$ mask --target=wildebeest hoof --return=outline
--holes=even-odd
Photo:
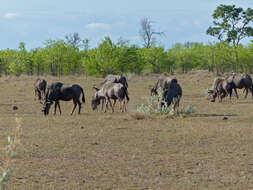
[[[12,109],[13,110],[18,110],[18,107],[17,106],[13,106]]]

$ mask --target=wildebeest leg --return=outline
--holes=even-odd
[[[77,105],[76,101],[74,100],[73,99],[74,106],[72,111],[71,114],[72,115]]]
[[[222,102],[222,93],[218,94],[217,95],[218,102]]]
[[[103,98],[102,101],[101,111],[103,111],[104,104],[105,100]]]
[[[107,98],[104,100],[105,102],[104,114],[107,110],[108,108],[108,99]]]
[[[106,112],[108,102],[109,101],[105,100],[105,104],[104,113]]]
[[[123,103],[124,112],[127,112],[126,107],[126,100],[124,98]]]
[[[45,90],[43,90],[41,94],[42,96],[43,94],[42,100],[45,100]]]
[[[122,112],[126,112],[125,103],[125,99],[123,99],[122,102],[122,107],[121,105],[122,109]]]
[[[180,97],[179,96],[177,102],[176,107],[179,108]]]
[[[119,103],[121,112],[125,111],[124,110],[124,106],[121,104],[123,104],[123,100],[119,99]]]
[[[42,99],[43,101],[42,96],[42,94],[39,90],[39,97],[40,103],[42,103],[43,105]]]
[[[112,110],[112,114],[114,112],[114,108],[113,107],[110,99],[108,97],[108,102],[109,102]]]
[[[248,88],[245,88],[246,93],[244,97],[245,98],[247,98],[248,92]]]
[[[56,115],[56,111],[58,102],[57,100],[54,105],[54,115]]]
[[[61,115],[61,110],[59,102],[57,103],[60,115]]]
[[[115,107],[116,101],[116,99],[113,99],[114,103],[113,102],[113,107]]]
[[[41,100],[41,93],[38,89],[37,93],[38,91],[38,99]]]
[[[108,110],[109,110],[108,104],[108,100],[105,106],[105,109]]]
[[[234,88],[234,89],[237,99],[239,99],[239,98],[236,88]],[[231,91],[231,95],[232,95],[232,89]],[[232,96],[230,96],[230,97],[231,97]]]
[[[227,94],[229,94],[230,98],[230,102],[233,103],[232,100],[232,89],[228,91],[227,90]],[[238,98],[238,95],[236,89],[234,89],[237,96]],[[224,96],[225,98],[226,94],[225,92],[223,96]]]
[[[81,108],[81,102],[79,100],[77,101],[79,108],[78,114],[80,114]]]
[[[249,88],[252,95],[252,100],[253,98],[253,90],[251,86],[250,88]]]

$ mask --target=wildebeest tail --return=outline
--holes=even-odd
[[[128,95],[128,91],[126,87],[124,85],[123,88],[125,95],[127,99],[127,103],[130,99]]]
[[[85,103],[85,96],[82,88],[81,87],[82,97],[82,102]]]

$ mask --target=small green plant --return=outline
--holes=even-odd
[[[3,149],[4,155],[3,165],[1,166],[0,167],[0,190],[2,190],[6,189],[6,186],[8,182],[10,179],[12,171],[11,166],[11,161],[15,158],[16,154],[16,150],[19,143],[20,145],[21,131],[21,120],[20,118],[16,118],[17,127],[13,138],[9,136],[8,137],[8,145]]]
[[[141,113],[148,114],[160,114],[162,115],[167,113],[169,109],[166,104],[165,101],[162,100],[163,91],[160,87],[158,90],[158,94],[157,96],[153,95],[154,96],[145,97],[148,103],[147,105],[142,104],[142,105],[137,108],[137,111]]]

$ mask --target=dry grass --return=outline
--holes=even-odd
[[[63,115],[53,116],[51,111],[49,117],[44,117],[41,111],[42,107],[40,103],[34,100],[33,84],[35,77],[23,76],[19,78],[12,77],[0,78],[0,85],[2,92],[0,103],[0,147],[6,147],[6,137],[11,134],[16,125],[15,117],[22,117],[22,142],[13,163],[14,169],[8,188],[12,190],[47,189],[164,189],[253,189],[253,128],[252,106],[253,100],[249,97],[245,101],[240,94],[240,100],[234,99],[234,105],[227,101],[223,103],[210,103],[202,92],[212,85],[213,76],[204,71],[198,71],[182,75],[176,75],[183,89],[183,97],[181,102],[184,106],[190,105],[197,111],[188,117],[172,117],[165,115],[145,116],[136,112],[137,106],[145,102],[144,96],[149,95],[149,85],[153,85],[157,77],[153,76],[140,77],[134,76],[129,82],[129,91],[130,101],[128,105],[128,113],[120,113],[117,104],[116,113],[103,113],[91,110],[90,100],[93,93],[92,86],[104,80],[91,77],[65,77],[61,78],[45,77],[49,82],[56,81],[62,81],[69,84],[77,83],[84,87],[87,102],[83,106],[80,117],[76,114],[69,116],[73,106],[72,102],[61,102]],[[18,110],[12,110],[13,105],[18,106]]]

